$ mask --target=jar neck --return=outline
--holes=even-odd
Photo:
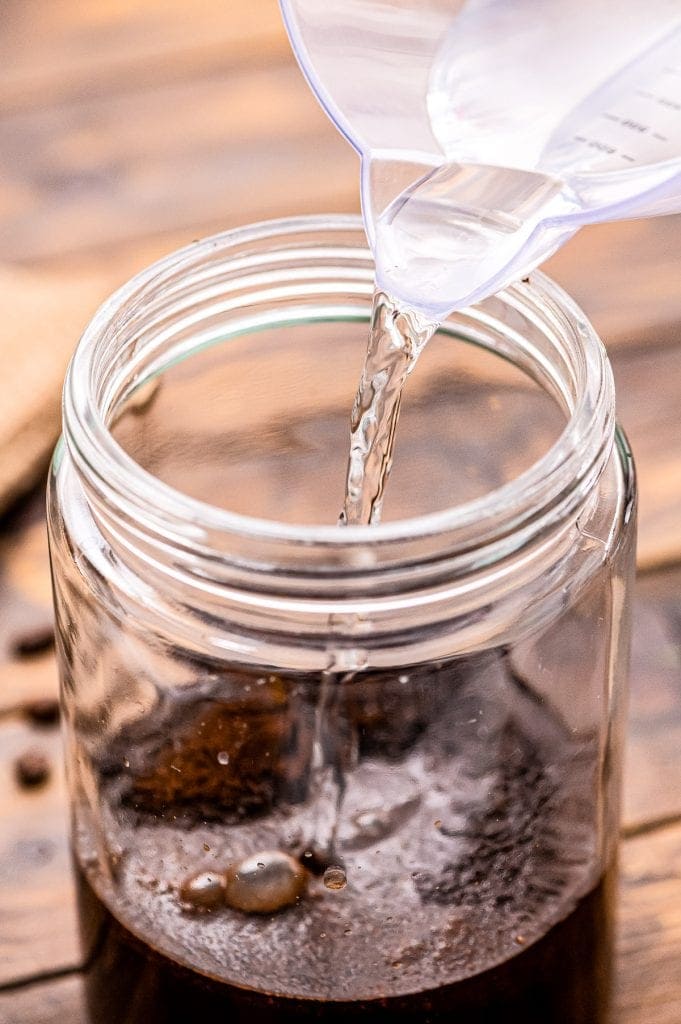
[[[509,591],[529,576],[544,572],[570,541],[570,532],[593,500],[612,447],[615,427],[613,380],[604,349],[582,313],[559,288],[540,275],[451,318],[455,331],[515,362],[548,391],[563,408],[568,422],[559,439],[541,460],[511,482],[473,502],[419,518],[371,527],[299,527],[240,516],[195,500],[168,487],[134,462],[115,441],[109,428],[132,392],[218,335],[222,340],[275,325],[331,318],[369,320],[374,266],[357,217],[314,218],[260,224],[205,240],[159,262],[132,280],[99,309],[78,346],[65,385],[64,432],[68,453],[91,515],[122,565],[165,589],[182,588],[199,605],[215,609],[228,605],[271,613],[272,622],[327,622],[360,615],[411,616],[412,624],[432,614],[432,604],[455,603],[462,615],[502,585]]]

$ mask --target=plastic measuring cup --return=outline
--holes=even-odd
[[[681,208],[681,0],[588,0],[425,0],[421,3],[378,0],[280,0],[285,21],[300,66],[325,109],[361,156],[361,197],[366,231],[376,258],[378,286],[435,318],[491,294],[543,261],[582,225],[605,220],[672,212]]]

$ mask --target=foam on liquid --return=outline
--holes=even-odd
[[[98,784],[104,827],[95,837],[82,830],[77,838],[79,859],[94,889],[127,928],[162,954],[215,978],[268,991],[307,997],[356,999],[438,987],[475,974],[516,955],[572,912],[599,879],[592,821],[582,796],[591,784],[598,749],[570,736],[557,719],[519,688],[501,656],[494,653],[469,665],[425,666],[410,673],[405,684],[389,677],[341,684],[344,710],[339,729],[345,750],[358,749],[344,775],[345,791],[335,839],[337,863],[311,878],[301,901],[274,914],[240,913],[214,898],[214,877],[259,851],[278,850],[305,863],[306,841],[318,826],[314,756],[306,762],[302,750],[292,755],[303,764],[307,797],[264,814],[237,816],[193,796],[189,805],[182,802],[183,772],[206,757],[193,746],[207,715],[225,699],[219,682],[193,702],[187,693],[166,701],[165,712],[140,723],[144,730],[121,737],[120,747],[104,752],[104,773]],[[180,771],[166,798],[153,798],[150,812],[129,787],[158,769],[159,743]],[[313,729],[312,689],[304,689],[293,709],[299,737]],[[352,719],[375,719],[374,700],[387,709],[385,719],[363,737],[352,734]],[[186,910],[188,877],[205,905],[203,913]],[[119,760],[124,750],[130,750],[129,767]],[[225,703],[226,722],[233,713]]]

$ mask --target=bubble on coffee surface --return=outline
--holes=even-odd
[[[219,872],[205,871],[191,876],[182,883],[179,894],[181,902],[186,909],[197,911],[207,911],[215,909],[224,902],[224,897],[226,881],[225,876]]]
[[[230,866],[226,871],[225,901],[233,909],[247,913],[260,914],[275,913],[297,903],[307,890],[308,873],[298,860],[283,852],[275,850],[267,850],[250,855]]]
[[[347,875],[345,869],[339,865],[331,865],[325,871],[323,877],[323,882],[326,888],[333,891],[338,891],[344,889],[347,884]]]
[[[217,755],[217,760],[220,765],[225,766],[229,765],[230,759],[228,752],[224,751],[219,751]]]

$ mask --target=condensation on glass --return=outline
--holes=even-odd
[[[381,526],[335,527],[342,499],[350,407],[363,354],[372,295],[372,263],[354,218],[312,218],[256,226],[196,244],[140,274],[99,310],[78,347],[66,382],[64,431],[49,484],[49,518],[76,864],[89,966],[88,999],[93,1020],[171,1022],[229,1010],[234,1020],[343,1020],[361,1011],[390,1020],[508,1021],[601,1022],[606,1014],[635,516],[633,470],[626,442],[615,426],[612,376],[604,350],[585,318],[562,291],[539,275],[446,320],[409,382]]]

